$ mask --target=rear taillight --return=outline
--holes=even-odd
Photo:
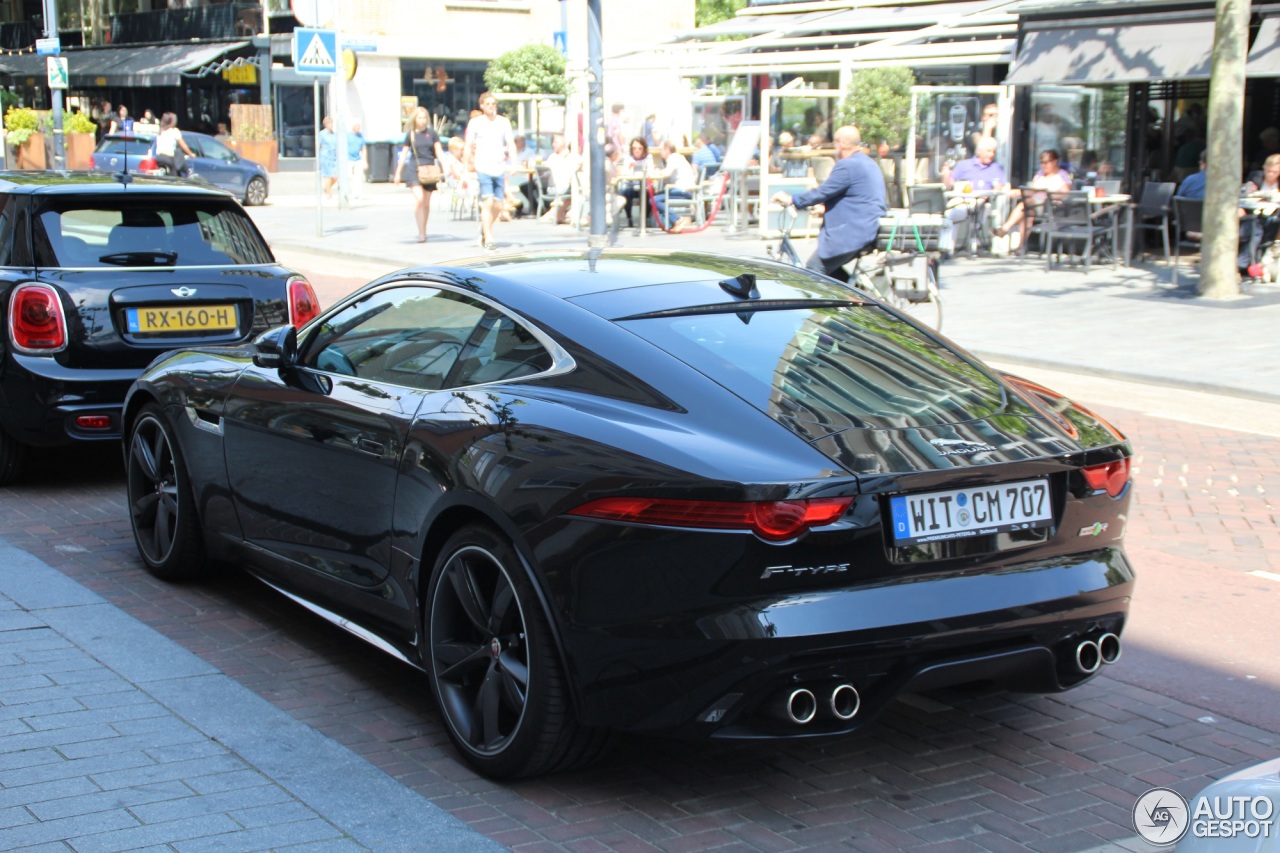
[[[154,158],[146,157],[139,161],[137,169],[138,173],[147,173],[156,172],[160,170],[158,162]]]
[[[1130,458],[1127,457],[1110,462],[1081,468],[1087,485],[1094,491],[1104,490],[1112,497],[1117,497],[1122,493],[1129,481],[1130,475]]]
[[[91,153],[89,156],[88,166],[91,169],[95,168],[96,162],[93,154]]]
[[[296,276],[290,278],[288,282],[288,290],[290,317],[292,325],[296,328],[300,328],[320,313],[320,306],[312,286],[303,278]]]
[[[821,498],[802,500],[748,502],[727,502],[661,499],[638,497],[613,497],[591,501],[569,511],[569,515],[658,526],[701,529],[749,530],[766,541],[783,541],[793,539],[810,528],[832,523],[843,515],[853,501],[853,497]]]
[[[47,285],[35,284],[20,284],[11,292],[9,310],[9,331],[15,350],[30,354],[45,354],[59,351],[65,348],[67,341],[66,325],[61,302],[56,291]]]

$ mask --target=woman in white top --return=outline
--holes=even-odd
[[[185,165],[185,158],[195,156],[184,140],[181,132],[177,127],[177,116],[171,112],[166,112],[161,117],[160,132],[155,141],[155,158],[158,164],[166,169],[169,175],[181,175]],[[180,150],[184,156],[180,158],[177,154]]]
[[[665,164],[663,168],[655,172],[655,176],[663,178],[666,185],[666,193],[654,195],[654,207],[665,228],[672,233],[679,233],[691,223],[687,217],[674,218],[667,209],[667,198],[691,199],[697,184],[697,177],[692,165],[685,156],[678,151],[675,144],[669,140],[663,142],[661,147]]]

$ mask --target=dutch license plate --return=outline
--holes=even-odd
[[[192,331],[229,331],[237,328],[237,313],[235,305],[186,305],[177,307],[126,308],[126,320],[128,331],[132,333],[154,333],[161,332],[178,333]]]
[[[1049,526],[1053,518],[1048,479],[1036,479],[961,489],[897,496],[889,499],[893,542],[899,546],[972,537],[1019,530],[1030,530]]]

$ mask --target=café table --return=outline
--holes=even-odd
[[[954,188],[944,192],[944,196],[949,202],[953,199],[970,200],[975,201],[968,213],[968,219],[972,225],[969,229],[967,250],[971,258],[976,256],[983,226],[983,218],[994,216],[1002,222],[1007,216],[1009,193],[1008,188],[991,189]],[[992,247],[992,254],[996,253]]]
[[[652,180],[647,173],[632,173],[616,175],[612,180],[614,197],[625,199],[623,192],[624,185],[642,182],[642,190],[639,194],[639,215],[640,219],[639,236],[646,237],[648,197],[648,185]],[[614,223],[612,232],[615,236],[620,229],[620,216],[625,208],[621,206],[614,214]]]

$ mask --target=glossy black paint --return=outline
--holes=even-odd
[[[249,233],[261,244],[254,248],[270,261],[270,252],[260,234],[232,199],[215,190],[134,176],[126,186],[111,176],[74,173],[0,173],[0,205],[14,226],[0,234],[9,263],[0,267],[0,316],[5,318],[6,332],[0,341],[0,430],[23,445],[54,446],[75,441],[114,440],[121,438],[119,415],[127,389],[153,359],[174,347],[192,344],[190,336],[140,338],[125,331],[124,311],[130,307],[180,304],[174,289],[195,288],[202,302],[232,305],[238,317],[238,331],[205,337],[204,342],[234,344],[289,320],[286,283],[291,271],[273,262],[243,266],[79,268],[63,268],[44,261],[33,232],[43,205],[56,201],[128,198],[135,203],[199,199],[201,204],[221,206],[242,218]],[[61,351],[45,355],[15,353],[7,327],[9,297],[15,284],[37,281],[52,286],[59,295],[67,322],[68,345]],[[86,431],[75,426],[74,417],[79,414],[108,414],[114,419],[111,429]]]
[[[299,365],[256,367],[253,347],[178,351],[153,364],[131,389],[125,419],[150,399],[162,404],[188,460],[209,550],[243,559],[267,582],[348,621],[412,663],[422,662],[421,611],[428,573],[444,540],[467,523],[486,522],[510,539],[545,608],[571,684],[575,713],[586,726],[717,737],[800,736],[852,731],[907,688],[988,679],[1019,689],[1052,692],[1086,680],[1065,663],[1081,637],[1123,629],[1135,577],[1122,548],[1130,488],[1113,497],[1087,487],[1079,468],[1129,456],[1123,436],[1068,400],[1007,381],[941,338],[928,340],[994,389],[992,416],[919,428],[865,428],[757,408],[695,368],[628,330],[625,318],[658,310],[748,311],[753,303],[717,285],[744,272],[756,275],[762,300],[865,303],[866,298],[800,271],[763,261],[702,255],[606,252],[489,259],[387,275],[329,312],[404,283],[437,286],[485,300],[561,347],[569,368],[515,381],[430,391],[368,381],[307,367],[308,347],[327,315],[299,332]],[[886,502],[893,494],[999,483],[1046,476],[1053,498],[1051,527],[898,549],[890,544]],[[854,504],[840,520],[779,545],[747,532],[673,529],[585,519],[564,513],[590,500],[621,494],[732,501],[851,495]],[[855,682],[865,705],[854,721],[788,727],[759,712],[784,686]],[[992,448],[977,456],[942,453],[929,439],[977,441]],[[885,357],[916,363],[910,351]]]

